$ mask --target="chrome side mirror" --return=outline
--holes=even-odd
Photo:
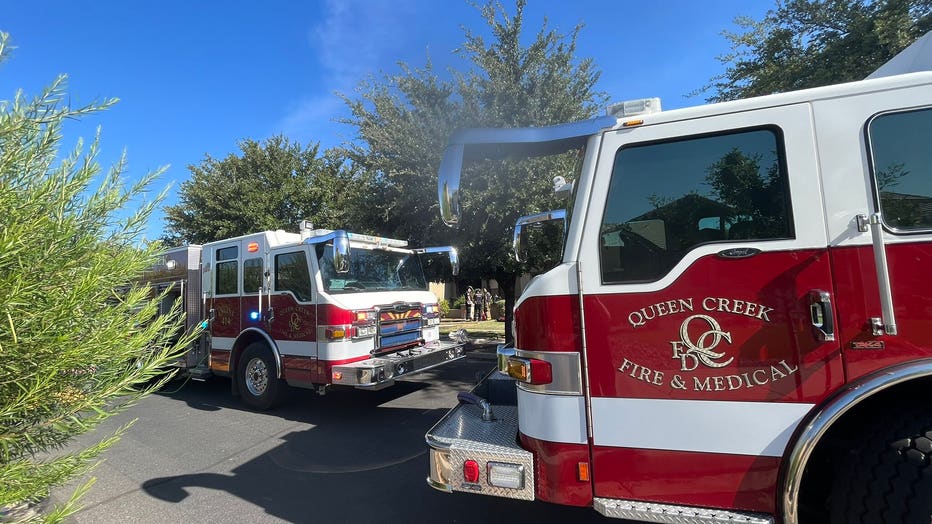
[[[450,246],[443,246],[439,247],[434,247],[415,249],[414,252],[420,254],[424,254],[447,253],[450,261],[453,275],[455,276],[459,274],[460,266],[457,248]]]
[[[438,193],[441,217],[448,226],[457,226],[460,219],[459,187],[463,160],[463,144],[454,144],[448,146],[445,150],[438,174]]]
[[[333,265],[337,274],[344,274],[349,272],[350,266],[350,247],[349,238],[346,232],[342,230],[338,230],[333,232]]]
[[[524,242],[522,234],[524,226],[557,220],[562,220],[565,228],[566,212],[564,208],[559,210],[553,210],[537,214],[520,217],[517,221],[514,229],[513,244],[513,248],[515,257],[518,262],[522,262],[526,260]]]

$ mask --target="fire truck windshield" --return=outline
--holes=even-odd
[[[330,294],[384,291],[420,291],[429,289],[427,284],[418,255],[410,252],[380,249],[369,249],[354,247],[351,252],[349,273],[336,273],[332,263],[332,245],[317,245],[316,253],[324,290]]]

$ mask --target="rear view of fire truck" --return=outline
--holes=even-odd
[[[529,282],[515,305],[514,346],[499,348],[498,368],[429,431],[430,485],[436,489],[591,507],[606,516],[656,522],[931,522],[932,506],[932,410],[926,398],[932,383],[932,182],[932,71],[932,32],[864,81],[665,112],[656,98],[614,104],[604,118],[543,128],[463,130],[451,137],[441,165],[439,197],[445,222],[459,222],[459,178],[465,159],[578,151],[581,160],[576,173],[554,173],[556,192],[570,196],[569,208],[519,218],[514,231],[516,254],[521,253],[530,225],[555,220],[564,224],[563,262]]]
[[[303,223],[301,233],[269,231],[168,251],[150,279],[154,285],[172,289],[165,305],[167,311],[173,298],[182,298],[189,330],[201,324],[208,329],[177,365],[198,380],[212,375],[231,376],[233,392],[255,409],[268,409],[279,403],[288,386],[311,388],[323,394],[331,385],[378,389],[392,385],[395,379],[463,358],[463,342],[441,340],[439,333],[440,316],[436,296],[430,292],[422,270],[421,256],[437,253],[448,254],[455,275],[459,265],[455,249],[448,247],[409,249],[405,241],[332,230],[315,230]]]

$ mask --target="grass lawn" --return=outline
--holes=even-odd
[[[475,322],[463,321],[442,321],[440,325],[440,333],[443,337],[453,331],[461,329],[465,329],[470,338],[497,338],[504,339],[505,333],[505,323],[496,321],[479,321]]]

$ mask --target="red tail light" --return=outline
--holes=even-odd
[[[463,471],[464,479],[468,482],[473,484],[478,483],[480,472],[479,464],[473,460],[466,460],[463,465]]]

